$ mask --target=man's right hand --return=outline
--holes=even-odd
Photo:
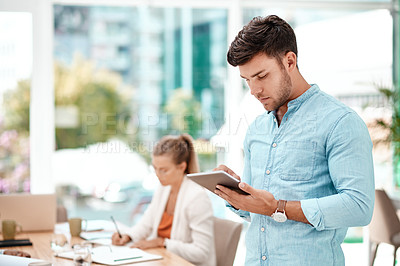
[[[238,175],[225,165],[219,165],[219,166],[213,169],[213,171],[224,171],[231,175],[232,176],[236,178],[240,181],[241,181],[241,179]]]
[[[121,236],[120,238],[118,233],[114,233],[112,236],[112,243],[113,245],[117,245],[119,246],[124,245],[132,240],[131,239],[128,235],[122,235],[122,238]]]

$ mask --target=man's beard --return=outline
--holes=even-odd
[[[279,108],[287,103],[290,96],[291,91],[292,87],[292,83],[290,78],[286,70],[285,69],[281,69],[282,76],[281,78],[280,85],[280,89],[277,93],[276,100],[273,101],[272,104],[263,104],[264,108],[268,111],[272,111],[280,109]]]

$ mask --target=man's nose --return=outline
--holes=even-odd
[[[254,84],[249,84],[250,91],[253,96],[257,96],[256,95],[262,92],[262,90],[263,90],[261,85],[260,84],[252,83]]]

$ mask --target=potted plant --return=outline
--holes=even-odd
[[[384,129],[386,132],[385,138],[379,140],[378,142],[382,142],[387,144],[391,144],[393,151],[393,169],[394,181],[396,186],[400,186],[400,103],[399,92],[400,88],[390,88],[386,87],[378,86],[378,89],[380,93],[385,99],[392,113],[391,119],[380,118],[375,121],[377,126]]]

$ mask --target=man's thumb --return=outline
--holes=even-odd
[[[239,188],[244,191],[250,194],[253,194],[255,191],[255,189],[249,185],[243,182],[240,182],[239,184]]]

